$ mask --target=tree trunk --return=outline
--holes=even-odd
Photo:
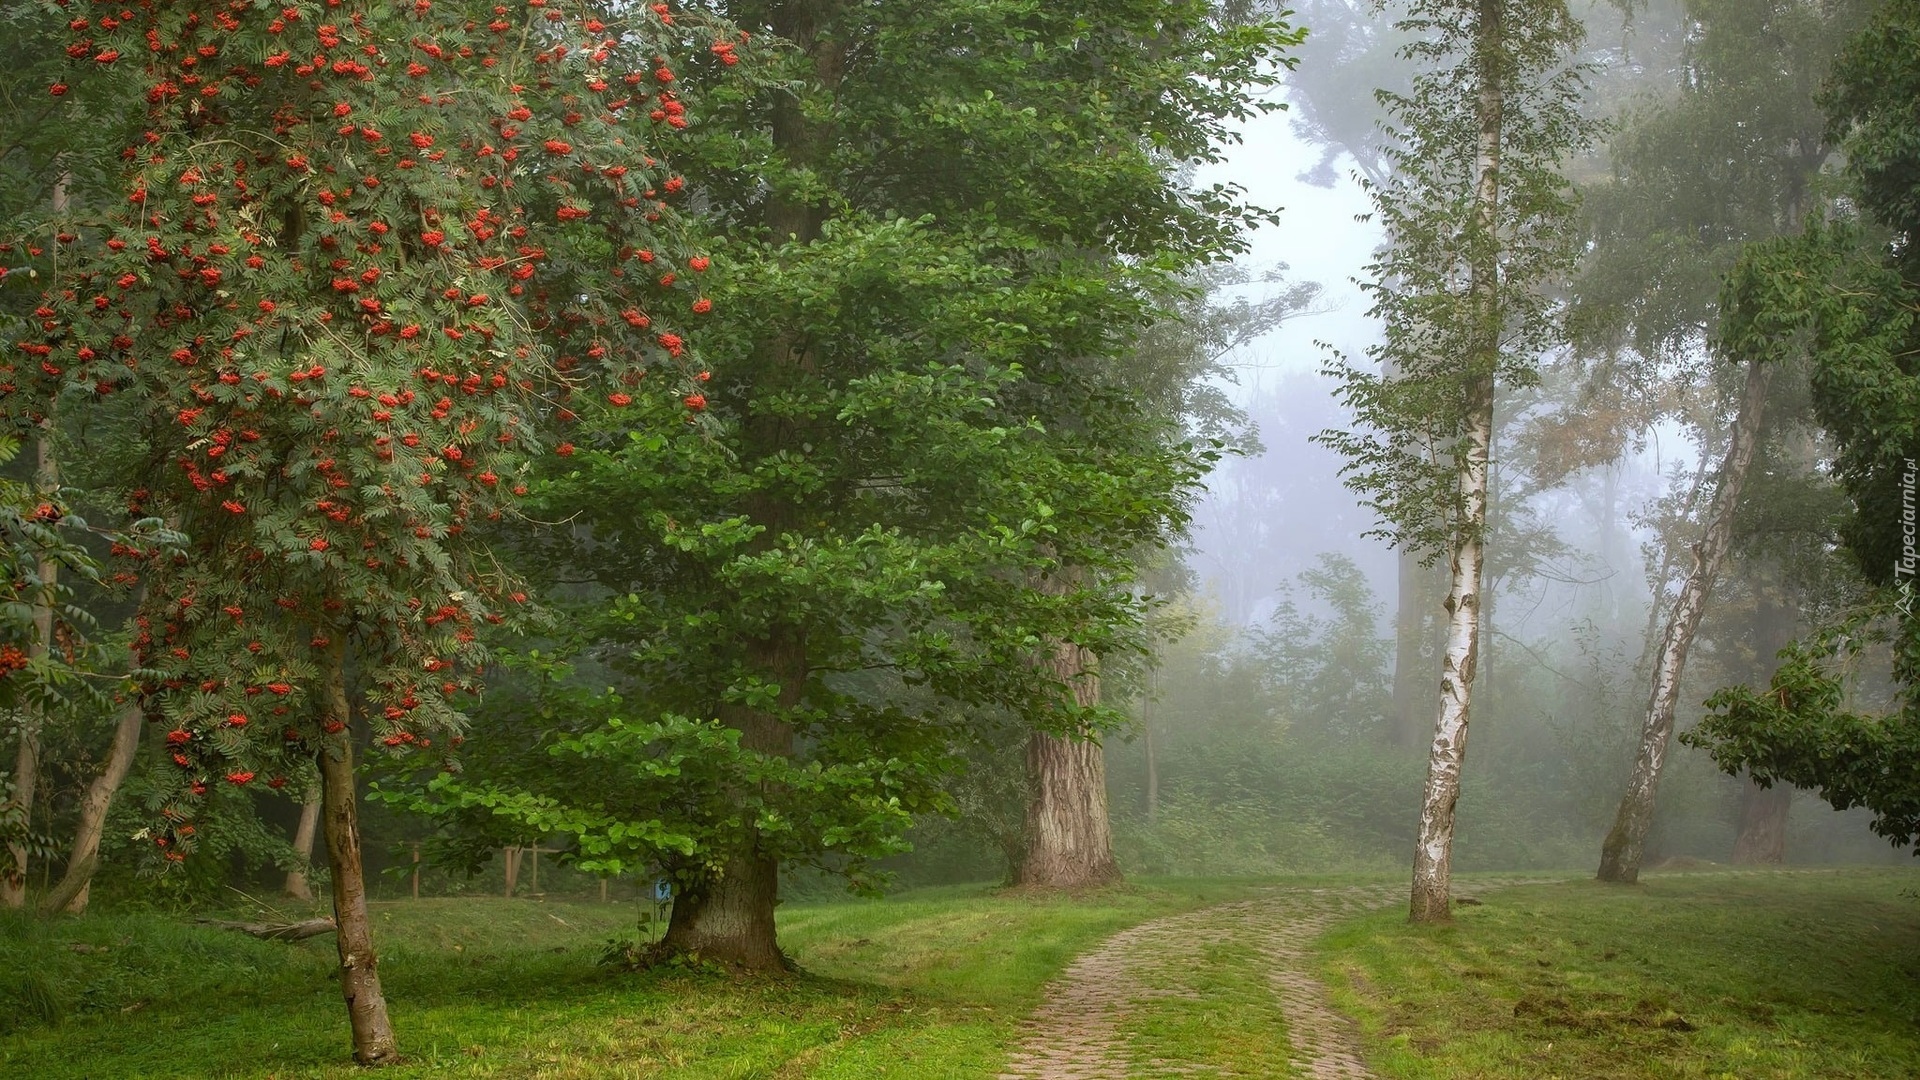
[[[1783,783],[1764,790],[1748,778],[1740,803],[1740,830],[1732,850],[1732,862],[1737,865],[1782,865],[1785,861],[1786,833],[1794,789]]]
[[[1142,724],[1145,758],[1146,777],[1145,782],[1145,821],[1150,827],[1156,821],[1159,807],[1160,784],[1158,756],[1153,723],[1152,693],[1157,680],[1150,673],[1148,694],[1143,698],[1142,711]]]
[[[668,955],[692,955],[732,967],[755,971],[785,970],[791,965],[778,948],[774,919],[778,896],[778,863],[773,859],[753,852],[729,859],[722,872],[702,886],[675,895],[667,929],[659,948]]]
[[[18,809],[24,827],[30,828],[39,772],[40,736],[45,717],[35,705],[22,708],[10,804]],[[50,654],[53,643],[54,619],[54,591],[58,577],[59,563],[43,557],[37,561],[38,587],[31,616],[35,635],[28,648],[31,659],[43,662]],[[0,907],[19,910],[25,906],[30,853],[23,842],[9,843],[8,864],[0,869]],[[41,494],[51,496],[59,488],[59,471],[55,454],[53,417],[42,419],[35,441],[36,455],[35,487]],[[56,211],[64,209],[64,178],[56,199]]]
[[[1450,560],[1451,586],[1445,609],[1449,619],[1442,665],[1439,706],[1429,753],[1411,887],[1410,917],[1413,922],[1443,922],[1451,919],[1451,856],[1456,808],[1466,754],[1479,636],[1501,311],[1500,250],[1497,231],[1504,132],[1505,6],[1503,0],[1480,0],[1472,59],[1475,80],[1477,139],[1473,229],[1468,286],[1475,325],[1463,395],[1463,427],[1456,450],[1459,508]]]
[[[1450,558],[1452,585],[1445,609],[1449,616],[1447,641],[1442,664],[1440,704],[1430,749],[1414,863],[1410,916],[1415,922],[1436,922],[1450,920],[1451,845],[1467,743],[1475,669],[1479,648],[1479,596],[1484,560],[1484,501],[1493,393],[1491,374],[1470,390],[1471,411],[1460,475],[1460,493],[1465,504],[1466,524]]]
[[[304,902],[311,902],[313,898],[306,870],[311,861],[314,841],[320,810],[320,798],[316,795],[308,797],[302,806],[292,845],[294,853],[301,863],[286,874],[282,892],[289,897]]]
[[[1105,779],[1104,748],[1097,742],[1081,736],[1066,737],[1035,731],[1030,737],[1027,754],[1031,793],[1027,814],[1024,848],[1013,880],[1016,886],[1055,889],[1076,889],[1116,883],[1122,876],[1113,853]]]
[[[784,970],[792,966],[778,948],[773,915],[778,902],[779,862],[761,849],[758,836],[749,832],[729,856],[721,870],[703,881],[688,884],[674,900],[668,927],[659,948],[665,955],[692,954],[738,968],[757,971]],[[801,700],[808,675],[804,637],[792,630],[778,630],[769,638],[748,644],[750,666],[779,687],[776,712],[729,704],[719,709],[721,720],[741,731],[741,748],[772,756],[789,757],[794,753],[794,730],[782,717]]]
[[[1022,857],[1014,875],[1015,885],[1043,888],[1074,889],[1115,883],[1122,878],[1112,847],[1103,747],[1084,732],[1065,737],[1037,730],[1028,738],[1027,763],[1030,788]],[[1082,646],[1064,641],[1055,647],[1051,662],[1056,677],[1072,690],[1077,706],[1088,709],[1098,704],[1100,691],[1096,657]]]
[[[680,882],[667,929],[657,949],[661,955],[692,954],[748,970],[782,970],[790,965],[777,946],[773,914],[778,902],[779,865],[750,828],[723,857],[723,866],[704,880]],[[795,751],[794,729],[785,719],[804,696],[810,670],[805,632],[801,626],[774,624],[764,637],[742,641],[747,669],[780,688],[771,711],[730,704],[717,709],[720,719],[741,732],[741,748],[772,756],[791,757]],[[809,60],[821,87],[831,95],[841,83],[849,43],[825,27],[844,5],[838,0],[794,0],[769,7],[769,27]],[[830,154],[832,131],[810,115],[795,93],[775,93],[766,117],[773,148],[785,166],[801,170],[820,166]],[[821,237],[828,209],[815,190],[776,185],[765,202],[764,221],[773,243],[810,244]],[[789,327],[780,327],[756,349],[764,365],[755,393],[776,396],[814,365],[805,335]],[[741,435],[745,458],[788,451],[808,441],[795,420],[752,409]],[[756,492],[746,499],[747,517],[764,529],[752,547],[764,551],[801,517],[800,509],[774,493]]]
[[[107,816],[118,789],[130,771],[138,750],[145,713],[135,699],[122,708],[104,769],[92,782],[82,803],[73,846],[62,880],[40,901],[43,915],[63,910],[69,914],[83,914],[89,904],[91,879],[98,865],[98,852]]]
[[[392,1064],[398,1060],[398,1050],[381,987],[369,919],[358,824],[355,766],[346,680],[344,633],[340,633],[327,651],[323,674],[326,713],[344,727],[329,737],[316,756],[322,784],[322,825],[330,864],[342,992],[350,1019],[355,1061],[368,1066]]]
[[[1613,826],[1603,844],[1598,877],[1601,881],[1636,883],[1653,814],[1658,783],[1673,728],[1685,662],[1720,567],[1728,549],[1740,493],[1758,441],[1772,368],[1758,359],[1748,361],[1746,381],[1704,533],[1694,550],[1694,564],[1670,613],[1654,667],[1653,682],[1635,764]]]

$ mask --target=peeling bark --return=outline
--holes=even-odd
[[[330,864],[342,993],[349,1013],[355,1060],[365,1066],[393,1064],[400,1058],[380,982],[368,911],[358,822],[355,765],[346,681],[344,640],[337,640],[327,651],[322,679],[326,713],[344,727],[329,737],[316,756],[322,783],[321,819]]]
[[[1604,840],[1598,878],[1604,882],[1636,883],[1651,825],[1659,780],[1672,733],[1686,660],[1715,580],[1729,548],[1739,496],[1756,449],[1773,367],[1757,359],[1748,361],[1746,381],[1703,536],[1694,548],[1693,566],[1671,610],[1654,667],[1653,681],[1635,763],[1613,826]]]
[[[1464,392],[1463,427],[1456,450],[1459,513],[1450,560],[1451,584],[1446,606],[1448,624],[1441,674],[1439,707],[1429,753],[1411,887],[1410,918],[1417,923],[1450,921],[1451,848],[1467,742],[1479,641],[1491,454],[1494,429],[1495,375],[1498,367],[1501,286],[1497,234],[1504,127],[1503,58],[1506,48],[1503,0],[1480,0],[1472,58],[1477,86],[1475,111],[1478,128],[1473,203],[1478,240],[1472,246],[1468,285],[1475,329]]]

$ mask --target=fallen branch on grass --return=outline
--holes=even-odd
[[[336,926],[332,917],[319,917],[296,922],[251,922],[197,918],[198,923],[242,932],[266,940],[295,941],[335,932]]]

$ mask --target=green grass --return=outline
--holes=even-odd
[[[1043,899],[965,888],[920,891],[891,899],[796,905],[781,910],[782,938],[805,974],[761,981],[683,969],[630,974],[597,964],[603,942],[632,928],[632,906],[471,898],[376,904],[384,979],[406,1060],[394,1077],[683,1078],[687,1080],[987,1080],[997,1074],[1046,981],[1110,933],[1150,918],[1245,897],[1258,883],[1178,881],[1138,885],[1079,899]],[[1659,875],[1640,888],[1605,888],[1585,882],[1463,892],[1484,898],[1447,929],[1412,928],[1394,911],[1343,924],[1322,943],[1337,1005],[1361,1018],[1369,1058],[1382,1077],[1412,1080],[1891,1078],[1920,1076],[1920,919],[1914,872]],[[45,1079],[353,1077],[329,937],[283,946],[156,915],[107,914],[49,922],[0,913],[0,1076]],[[1210,1062],[1213,1075],[1265,1080],[1287,1074],[1283,1021],[1267,992],[1267,971],[1242,941],[1224,936],[1201,947],[1202,959],[1145,976],[1173,992],[1146,1000],[1125,1019],[1130,1059],[1148,1076],[1154,1060]]]
[[[602,943],[632,925],[632,907],[482,898],[376,904],[383,980],[407,1062],[387,1076],[828,1080],[977,1080],[994,1075],[1042,986],[1074,955],[1119,929],[1155,916],[1244,896],[1249,885],[1190,881],[1114,889],[1080,901],[996,895],[980,888],[925,891],[885,901],[801,905],[782,909],[782,940],[806,974],[780,980],[745,980],[694,971],[624,973],[596,964]],[[0,1039],[0,1075],[41,1078],[332,1077],[359,1075],[350,1065],[330,937],[288,946],[151,915],[106,915],[45,923],[21,917],[0,920],[0,974],[0,1011],[16,1029]]]
[[[1920,905],[1913,896],[1920,875],[1906,870],[1751,874],[1654,875],[1635,888],[1590,882],[1525,887],[1484,894],[1484,906],[1460,908],[1452,928],[1412,927],[1396,911],[1345,924],[1323,941],[1325,968],[1337,1006],[1360,1019],[1371,1064],[1392,1080],[1643,1080],[1843,1080],[1920,1077]]]

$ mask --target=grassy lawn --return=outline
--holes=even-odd
[[[1078,952],[1133,922],[1247,895],[1249,884],[1182,881],[1129,887],[1077,902],[996,895],[979,888],[926,891],[882,901],[783,907],[782,939],[807,973],[783,981],[744,981],[695,970],[629,974],[596,964],[603,943],[632,925],[633,908],[617,905],[472,898],[376,904],[386,990],[407,1063],[381,1075],[468,1077],[613,1077],[976,1080],[994,1075],[1041,986]],[[350,1076],[344,1014],[334,982],[332,938],[285,946],[155,915],[104,915],[47,923],[15,917],[0,923],[0,1076],[63,1078]]]
[[[1920,873],[1905,871],[1653,875],[1637,888],[1583,882],[1488,892],[1482,906],[1460,907],[1455,927],[1412,928],[1401,913],[1381,913],[1344,925],[1324,940],[1325,970],[1338,1008],[1360,1018],[1369,1060],[1381,1075],[1399,1080],[1513,1080],[1687,1078],[1706,1080],[1838,1080],[1920,1077]]]

